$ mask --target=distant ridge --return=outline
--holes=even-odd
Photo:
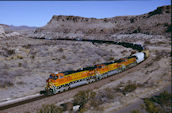
[[[141,33],[146,34],[165,35],[169,35],[170,30],[171,26],[171,7],[172,6],[169,5],[165,6],[159,7],[153,11],[146,14],[135,16],[120,16],[109,18],[98,19],[94,18],[88,18],[77,16],[72,16],[54,15],[48,23],[44,26],[36,29],[34,33],[36,37],[40,37],[38,36],[44,37],[59,38],[64,36],[64,34],[67,35],[67,34],[72,35],[78,36],[93,35],[99,35],[116,34],[114,33],[123,34]]]

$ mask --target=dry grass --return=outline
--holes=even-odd
[[[42,108],[36,113],[62,113],[62,108],[57,106],[53,104],[49,105],[43,105]]]

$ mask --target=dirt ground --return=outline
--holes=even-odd
[[[109,101],[105,100],[106,102],[103,103],[99,106],[103,109],[99,110],[92,108],[87,110],[86,112],[95,112],[95,113],[99,112],[108,113],[112,112],[113,113],[125,107],[134,102],[136,102],[141,98],[149,96],[158,91],[162,89],[171,83],[171,69],[170,62],[171,58],[170,55],[171,49],[169,39],[163,36],[156,36],[151,35],[151,36],[143,34],[133,34],[129,35],[114,35],[110,37],[109,36],[109,40],[115,40],[126,41],[125,37],[129,37],[133,36],[134,37],[129,40],[129,42],[136,40],[135,43],[140,43],[145,45],[150,51],[150,57],[147,64],[146,65],[142,65],[141,68],[137,68],[137,70],[130,71],[117,79],[111,79],[109,83],[103,84],[105,80],[102,80],[94,84],[102,84],[99,88],[95,88],[97,86],[93,84],[95,83],[89,85],[94,86],[95,89],[94,91],[98,93],[106,91],[108,87],[108,89],[112,89],[117,88],[119,84],[124,83],[124,84],[128,82],[129,81],[134,82],[140,84],[142,84],[142,87],[138,87],[137,89],[132,92],[128,93],[124,95],[119,92],[112,93],[112,91],[108,92],[112,94],[114,98]],[[72,100],[72,96],[67,96],[65,97],[65,95],[73,95],[77,93],[78,89],[82,90],[86,90],[88,88],[87,85],[85,86],[80,88],[76,88],[76,92],[74,88],[74,90],[68,92],[64,92],[62,97],[64,97],[65,98],[57,98],[56,103],[58,105],[61,103]],[[32,45],[34,44],[45,43],[45,41],[54,43],[48,40],[36,40],[35,42],[34,40]],[[40,87],[36,90],[37,89],[31,90],[25,90],[22,92],[28,91],[29,93],[26,94],[32,94],[36,92],[40,90],[38,89],[42,87]],[[112,45],[108,45],[111,47],[116,47],[120,50],[123,51],[124,50],[120,47]],[[6,88],[2,88],[1,91],[4,92],[8,92],[10,91]],[[25,111],[28,106],[26,105],[25,104],[23,108]],[[33,80],[35,76],[32,75],[31,77],[27,77]],[[47,102],[51,103],[51,99],[47,99],[46,98]],[[106,47],[107,48],[108,46],[101,45],[102,49]],[[19,107],[15,107],[17,108],[13,111],[18,111]],[[70,42],[63,42],[63,44],[68,43],[72,44]],[[129,51],[126,55],[130,55]],[[120,58],[122,54],[118,54]],[[28,76],[23,76],[24,79]],[[117,37],[122,37],[119,39],[115,37]],[[32,109],[33,106],[28,107]],[[24,92],[20,95],[23,96]],[[61,47],[63,45],[57,45]],[[27,88],[31,88],[28,85]],[[96,45],[92,45],[93,47]],[[11,88],[13,87],[9,87],[7,88]],[[56,96],[58,97],[58,95],[54,95]],[[144,37],[145,39],[141,38]],[[26,40],[28,39],[23,38]],[[89,46],[84,45],[87,47]],[[39,78],[38,74],[37,77]],[[42,102],[37,101],[40,103]],[[2,92],[1,95],[3,95]],[[63,52],[65,51],[64,49]],[[67,54],[66,52],[65,55]],[[88,63],[87,61],[86,64]],[[46,79],[46,74],[45,77]],[[60,101],[58,100],[61,99]]]
[[[68,70],[75,70],[84,67],[90,66],[96,64],[112,61],[112,60],[121,58],[121,56],[125,57],[131,54],[132,49],[127,49],[121,46],[116,45],[98,44],[94,44],[87,42],[79,42],[65,41],[45,40],[33,39],[21,37],[13,37],[9,38],[4,38],[0,39],[0,67],[1,71],[0,72],[1,76],[0,81],[1,81],[0,86],[0,100],[10,99],[37,93],[45,87],[46,82],[45,82],[48,77],[50,73],[63,71]]]
[[[125,76],[108,84],[105,85],[99,89],[98,88],[98,93],[100,90],[100,92],[105,90],[108,88],[113,89],[119,86],[119,84],[125,84],[129,81],[133,82],[134,83],[141,84],[144,86],[138,88],[132,92],[128,93],[129,94],[124,95],[118,92],[116,93],[112,93],[114,97],[112,101],[111,102],[100,105],[101,111],[93,110],[89,110],[86,112],[94,111],[95,113],[99,112],[108,113],[112,113],[116,112],[124,107],[128,106],[132,103],[136,102],[140,99],[152,95],[152,94],[161,90],[165,87],[171,84],[171,59],[170,55],[171,51],[170,41],[169,39],[164,37],[165,36],[157,36],[141,35],[148,38],[143,39],[143,38],[139,40],[138,37],[137,39],[137,43],[141,43],[145,45],[150,51],[151,55],[150,53],[151,60],[148,64],[134,72],[129,73]],[[116,40],[120,40],[121,41],[125,40],[125,37],[130,37],[132,36],[139,37],[139,35],[133,34],[131,35],[113,35],[119,37],[123,37],[121,38],[116,38]],[[130,38],[130,41],[136,40],[135,38]],[[130,113],[131,111],[126,112]]]

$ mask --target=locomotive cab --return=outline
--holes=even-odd
[[[60,73],[56,74],[52,73],[51,75],[50,73],[49,79],[55,80],[55,81],[64,77],[63,73]]]
[[[59,78],[56,74],[50,74],[49,79],[51,79],[55,80]]]

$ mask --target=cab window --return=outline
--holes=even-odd
[[[63,78],[65,77],[60,75],[60,79]]]
[[[55,75],[54,78],[55,80],[58,79],[58,76]]]
[[[54,75],[50,75],[49,78],[54,80],[58,79],[58,76]]]
[[[51,79],[54,77],[51,75],[48,77]]]
[[[102,68],[102,66],[98,66],[98,68]]]

